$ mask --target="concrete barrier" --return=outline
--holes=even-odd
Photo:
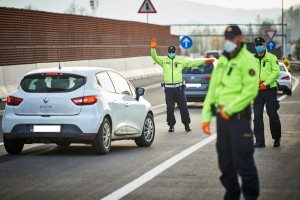
[[[144,57],[118,58],[116,59],[108,59],[90,60],[72,61],[57,63],[59,62],[48,63],[44,63],[26,64],[20,65],[0,66],[0,99],[6,98],[10,93],[16,90],[23,76],[30,71],[36,69],[54,67],[58,67],[60,63],[60,67],[79,66],[83,66],[104,67],[114,69],[120,72],[124,76],[130,80],[145,77],[160,75],[162,74],[162,70],[160,66],[154,63],[154,62],[150,56],[146,56]]]

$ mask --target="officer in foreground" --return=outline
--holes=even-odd
[[[182,72],[183,68],[190,67],[196,67],[205,63],[210,63],[214,62],[214,59],[210,59],[194,61],[190,61],[179,58],[176,57],[176,50],[175,46],[168,46],[168,57],[161,57],[157,55],[156,49],[157,43],[155,37],[151,41],[151,55],[154,61],[162,67],[163,69],[164,85],[165,97],[167,108],[167,122],[169,126],[169,132],[174,132],[174,125],[176,124],[176,120],[174,115],[175,101],[176,101],[179,107],[181,116],[181,120],[184,125],[187,132],[191,131],[189,124],[190,124],[190,118],[187,106],[186,98],[184,90],[184,86],[182,76]]]
[[[222,173],[220,179],[226,190],[224,199],[240,199],[241,189],[246,200],[253,200],[258,198],[259,194],[259,183],[257,171],[253,155],[254,151],[253,140],[253,134],[251,128],[251,104],[258,92],[258,62],[254,59],[252,54],[247,50],[246,46],[243,42],[244,38],[240,29],[238,26],[228,26],[225,31],[225,41],[223,54],[219,59],[217,65],[214,69],[211,78],[208,93],[205,99],[202,114],[202,129],[204,133],[208,135],[211,133],[210,126],[210,122],[213,115],[216,114],[217,130],[217,140],[216,144],[218,157],[219,167]],[[238,175],[241,175],[242,185],[242,189],[238,181]]]
[[[276,80],[280,74],[280,69],[278,63],[277,57],[266,50],[266,44],[264,38],[260,37],[256,37],[254,41],[256,50],[255,58],[259,61],[260,66],[259,67],[259,91],[254,103],[253,110],[254,108],[254,133],[256,140],[255,147],[265,147],[264,126],[263,118],[264,106],[266,106],[267,113],[269,117],[270,128],[272,137],[274,140],[274,147],[280,147],[281,129],[281,124],[279,116],[277,112],[279,108],[279,102],[277,99],[277,85]]]

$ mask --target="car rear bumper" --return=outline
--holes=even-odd
[[[291,90],[292,88],[292,86],[290,82],[285,82],[287,83],[283,83],[277,84],[277,87],[279,91]]]
[[[61,137],[67,137],[73,135],[72,137],[80,137],[86,133],[94,133],[94,134],[98,133],[103,118],[102,114],[93,114],[90,112],[83,112],[79,115],[67,116],[46,116],[48,117],[38,116],[15,115],[13,111],[9,111],[5,110],[3,117],[3,124],[2,122],[3,133],[8,133],[17,134],[19,138],[23,134],[29,134],[28,136],[32,137],[32,133],[30,133],[30,126],[35,125],[57,125],[61,127]],[[47,133],[41,133],[45,135]],[[51,135],[51,133],[48,134]]]
[[[96,133],[83,133],[80,129],[80,128],[74,125],[66,124],[60,125],[61,130],[59,131],[61,132],[33,132],[32,127],[34,125],[28,124],[19,124],[21,125],[16,125],[10,133],[3,133],[3,137],[6,139],[22,140],[26,143],[39,143],[37,142],[46,143],[52,143],[58,142],[62,140],[72,142],[76,142],[89,141],[94,139],[96,135]]]
[[[190,90],[186,90],[185,93],[186,97],[188,102],[203,102],[206,96],[207,92],[208,91],[200,91]]]

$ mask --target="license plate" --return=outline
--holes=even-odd
[[[193,83],[195,84],[189,83],[191,84],[186,84],[186,87],[191,88],[201,88],[201,83]]]
[[[32,126],[30,131],[33,132],[60,132],[61,130],[61,126],[59,125],[34,125]]]

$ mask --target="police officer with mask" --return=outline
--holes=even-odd
[[[253,110],[254,108],[254,133],[256,140],[255,147],[265,147],[264,126],[263,117],[264,107],[266,104],[267,115],[268,113],[269,118],[271,134],[274,141],[274,147],[280,147],[281,129],[281,123],[277,111],[279,108],[279,102],[277,99],[277,85],[276,80],[280,73],[277,57],[266,50],[266,45],[264,37],[256,37],[254,41],[256,50],[255,58],[259,61],[260,66],[259,67],[259,91],[254,103]]]
[[[240,199],[241,189],[246,200],[254,200],[258,198],[259,194],[259,183],[257,171],[253,155],[254,151],[253,140],[253,135],[251,127],[251,104],[258,92],[258,63],[254,58],[252,54],[247,50],[246,45],[243,41],[244,37],[239,27],[233,25],[227,27],[224,34],[225,38],[224,51],[212,73],[208,93],[205,99],[201,117],[203,132],[208,135],[211,133],[210,128],[210,122],[213,115],[216,115],[217,129],[217,140],[216,144],[217,150],[219,167],[222,173],[220,180],[226,190],[224,198],[229,200],[234,199]],[[241,175],[242,187],[240,187],[238,180],[238,175]]]
[[[214,59],[210,59],[194,61],[190,61],[179,58],[176,55],[176,50],[175,46],[168,46],[168,57],[161,57],[157,55],[156,49],[157,43],[155,37],[151,41],[151,55],[154,61],[161,66],[163,70],[164,84],[165,97],[167,108],[167,122],[169,126],[169,132],[174,132],[174,125],[176,124],[176,120],[174,115],[175,101],[176,101],[179,107],[181,116],[181,120],[184,125],[187,132],[191,131],[189,124],[190,124],[190,118],[187,106],[186,98],[184,90],[184,86],[182,76],[182,72],[183,68],[190,67],[196,67],[205,63],[210,63],[214,62]]]

